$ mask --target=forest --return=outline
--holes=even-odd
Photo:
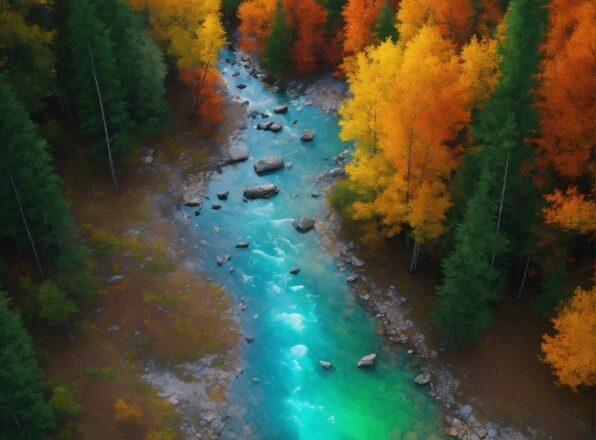
[[[350,160],[322,200],[350,226],[354,240],[388,265],[398,260],[414,281],[430,271],[437,279],[425,317],[439,337],[438,348],[456,357],[472,347],[484,347],[499,322],[499,308],[517,303],[525,319],[545,323],[536,362],[547,365],[557,388],[570,395],[594,393],[596,382],[596,291],[594,263],[596,224],[596,169],[594,159],[596,107],[596,3],[581,0],[0,0],[0,328],[0,439],[143,438],[153,440],[189,438],[171,409],[162,409],[154,391],[115,391],[101,411],[115,428],[107,434],[92,426],[105,423],[88,417],[80,380],[56,380],[61,351],[86,341],[101,347],[102,341],[83,334],[96,322],[90,316],[119,291],[108,278],[124,273],[123,266],[136,268],[144,287],[135,287],[133,276],[124,279],[135,294],[164,282],[164,292],[181,282],[180,261],[171,261],[167,233],[142,243],[127,232],[147,220],[126,218],[117,209],[132,202],[132,185],[143,185],[136,168],[157,158],[166,162],[166,153],[153,153],[153,146],[192,132],[179,144],[204,143],[220,149],[227,143],[242,89],[231,86],[222,60],[237,51],[261,67],[263,87],[282,89],[289,83],[311,84],[322,76],[346,87],[336,116],[339,140],[350,146]],[[134,335],[135,358],[119,366],[138,381],[148,352],[155,358],[168,351],[167,366],[175,365],[172,338],[178,338],[180,345],[200,345],[200,355],[233,349],[235,339],[203,324],[230,312],[220,290],[208,290],[215,312],[203,305],[172,300],[167,294],[138,296],[143,306],[167,308],[174,336]],[[157,334],[159,314],[140,317],[139,321]],[[81,377],[106,376],[108,367],[88,367]],[[209,154],[197,147],[189,155],[197,164]],[[201,438],[279,438],[267,436],[226,437],[225,431]],[[154,181],[149,191],[166,194],[166,186]],[[126,348],[113,348],[114,359],[128,357]],[[439,438],[397,434],[394,438]],[[296,438],[323,438],[311,433]]]

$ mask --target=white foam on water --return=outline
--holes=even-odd
[[[274,320],[282,322],[288,325],[292,328],[297,331],[302,331],[305,327],[304,321],[305,321],[304,316],[298,313],[288,313],[282,312],[284,313],[279,313],[275,315]]]
[[[247,275],[243,273],[242,275],[241,273],[243,283],[248,284],[248,283],[252,283],[255,277],[256,276]]]
[[[308,352],[308,348],[306,345],[302,344],[298,344],[291,347],[290,350],[291,355],[295,357],[302,357]]]
[[[284,218],[286,219],[281,219],[271,220],[272,225],[276,227],[279,227],[288,223],[290,223],[295,219],[289,218]]]
[[[284,262],[284,258],[273,256],[266,253],[260,250],[253,250],[253,254],[262,257],[267,260],[269,260],[275,262],[275,264],[279,265],[283,263]]]
[[[303,285],[296,285],[294,286],[289,286],[289,290],[295,293],[305,289],[307,288]]]
[[[270,281],[268,282],[267,283],[267,290],[272,293],[276,294],[280,294],[284,291],[283,290],[280,286],[275,283],[271,281]]]

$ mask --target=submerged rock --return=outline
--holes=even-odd
[[[418,375],[414,380],[415,383],[419,385],[426,385],[430,383],[431,379],[431,374],[427,372]]]
[[[295,267],[293,268],[289,271],[289,273],[294,275],[298,274],[301,270],[299,267]]]
[[[292,224],[298,232],[305,233],[312,229],[313,228],[315,224],[315,220],[311,218],[307,217],[302,217],[298,220],[293,220]]]
[[[320,360],[319,363],[322,368],[326,370],[328,370],[332,367],[332,363],[328,361]]]
[[[249,247],[249,242],[245,241],[240,241],[242,242],[237,243],[235,247],[238,248],[244,249]]]
[[[309,142],[313,141],[315,137],[315,133],[314,132],[309,130],[305,130],[301,136],[300,139],[304,142]]]
[[[240,83],[236,85],[237,88],[241,90],[246,88],[247,86],[244,84]]]
[[[377,355],[375,354],[377,353],[373,353],[363,357],[358,361],[357,366],[359,368],[372,366],[375,364]]]
[[[254,168],[255,172],[260,175],[267,173],[276,171],[284,168],[284,162],[281,156],[269,156],[262,159],[255,163]]]
[[[214,210],[219,210],[223,207],[219,204],[212,204],[211,208]]]
[[[263,184],[247,188],[244,190],[243,195],[246,199],[251,200],[261,198],[270,198],[274,196],[279,193],[279,188],[272,184]]]
[[[282,106],[275,107],[272,111],[276,114],[284,114],[288,112],[288,107],[285,105],[280,105]]]

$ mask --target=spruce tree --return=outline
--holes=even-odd
[[[326,9],[327,13],[327,25],[329,32],[333,33],[340,24],[342,10],[347,2],[346,0],[319,0],[318,2]]]
[[[135,147],[133,134],[134,126],[130,113],[130,107],[126,100],[126,93],[118,72],[116,50],[111,40],[109,31],[99,18],[93,4],[88,0],[69,0],[67,6],[66,28],[62,40],[63,46],[61,54],[62,79],[75,106],[81,128],[95,140],[98,147],[96,152],[103,157],[108,156],[122,157],[131,154]]]
[[[156,132],[164,129],[168,119],[169,110],[165,98],[165,88],[164,81],[166,73],[166,68],[161,50],[152,39],[148,31],[144,28],[139,16],[128,6],[120,0],[92,0],[94,5],[103,24],[109,32],[111,42],[115,50],[116,71],[124,88],[125,96],[134,124],[134,134],[141,135]]]
[[[432,320],[440,329],[448,347],[453,348],[469,342],[479,342],[482,332],[492,324],[492,314],[491,303],[499,299],[504,283],[504,275],[491,265],[491,255],[502,252],[506,245],[505,239],[496,231],[497,207],[491,194],[491,190],[496,180],[488,161],[475,187],[473,196],[468,201],[463,222],[458,226],[455,234],[456,244],[454,251],[442,262],[444,278],[437,290],[439,301],[432,312]]]
[[[398,40],[398,34],[396,26],[396,15],[389,5],[389,1],[385,1],[379,12],[379,13],[375,27],[375,31],[378,41],[384,41],[389,38],[395,42]]]
[[[34,440],[44,438],[47,431],[54,427],[54,416],[51,408],[44,400],[42,392],[42,373],[34,356],[33,345],[31,339],[22,325],[18,314],[10,310],[7,306],[4,295],[0,293],[0,436],[7,439],[18,440]]]
[[[287,70],[290,60],[289,53],[292,40],[292,33],[287,24],[287,16],[282,0],[277,0],[276,6],[273,19],[272,29],[265,46],[263,54],[263,61],[265,66],[272,72],[276,74],[280,74]]]

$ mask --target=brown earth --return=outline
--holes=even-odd
[[[82,410],[70,426],[74,438],[103,439],[175,439],[179,418],[174,408],[141,378],[145,363],[150,359],[168,367],[209,354],[223,355],[226,363],[234,365],[238,331],[229,311],[228,296],[218,287],[203,280],[193,270],[191,248],[183,244],[187,230],[178,222],[175,208],[181,187],[190,175],[210,169],[210,158],[219,153],[239,123],[241,112],[236,106],[227,105],[225,121],[216,132],[208,136],[201,133],[196,122],[188,118],[189,101],[184,90],[172,84],[168,97],[173,109],[174,120],[169,129],[142,142],[142,150],[153,149],[154,163],[143,164],[138,156],[117,168],[121,191],[115,194],[106,166],[99,166],[87,157],[77,134],[67,132],[65,146],[57,155],[57,167],[66,184],[67,194],[83,239],[92,252],[92,263],[100,284],[100,293],[92,306],[77,316],[72,343],[65,334],[47,333],[37,335],[37,344],[49,352],[45,373],[53,381],[72,385]],[[142,421],[128,423],[116,422],[114,404],[118,398],[140,408],[143,414]],[[114,275],[122,275],[121,279],[109,281]],[[226,391],[214,390],[214,394],[221,395]]]

